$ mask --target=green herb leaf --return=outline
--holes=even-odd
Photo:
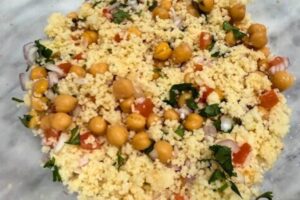
[[[36,39],[35,44],[38,49],[37,51],[40,57],[42,57],[46,59],[46,62],[50,61],[50,59],[52,55],[52,53],[53,53],[51,49],[48,48],[41,44],[39,40],[37,40]]]
[[[227,31],[228,32],[232,31],[234,35],[235,39],[239,40],[246,36],[246,34],[242,32],[236,27],[231,25],[229,22],[225,21],[223,24],[223,30]]]
[[[232,181],[228,181],[230,182],[232,191],[233,191],[242,198],[242,196],[239,190],[235,184],[235,183],[232,182]]]
[[[213,124],[217,130],[217,131],[221,131],[221,121],[222,120],[218,119],[214,121]]]
[[[195,99],[190,98],[192,99],[188,99],[186,102],[187,107],[191,109],[192,110],[197,110],[199,108],[197,104],[194,100]]]
[[[80,137],[79,126],[77,126],[71,130],[71,135],[70,139],[65,143],[69,144],[74,145],[79,145],[80,143]]]
[[[56,82],[51,88],[51,90],[52,90],[54,94],[59,94],[59,90],[58,85]]]
[[[177,105],[177,97],[184,91],[190,91],[192,92],[192,96],[194,99],[198,97],[198,91],[192,84],[188,83],[185,83],[181,84],[177,84],[172,86],[169,92],[169,100],[166,100],[164,101],[174,107],[175,106]]]
[[[220,192],[222,192],[226,190],[229,186],[227,182],[226,182],[217,190]]]
[[[179,126],[178,127],[175,131],[175,133],[181,137],[185,136],[184,135],[185,130],[183,126],[181,125]]]
[[[123,157],[122,156],[120,151],[118,151],[117,156],[117,160],[114,165],[116,166],[119,171],[121,167],[126,163],[126,159]]]
[[[152,11],[158,6],[158,2],[155,0],[154,0],[150,6],[148,8],[149,11]]]
[[[214,145],[209,147],[212,152],[213,150],[213,154],[216,161],[222,168],[230,177],[235,176],[236,176],[236,172],[235,174],[234,171],[232,163],[231,153],[231,149],[227,147],[219,145]]]
[[[214,117],[220,114],[221,114],[221,110],[219,106],[219,104],[211,104],[213,105],[209,105],[204,108],[201,110],[200,111],[200,115],[207,118],[208,117]]]
[[[210,184],[218,180],[221,181],[225,180],[226,179],[226,175],[221,170],[217,169],[216,169],[211,176],[208,182],[210,183],[208,184]]]
[[[44,164],[44,168],[48,168],[51,169],[53,177],[53,181],[56,182],[60,182],[62,181],[61,177],[59,173],[59,169],[55,164],[55,159],[53,156],[53,158],[49,160]]]
[[[29,127],[29,123],[32,118],[32,116],[30,115],[23,115],[23,117],[19,117],[20,120],[24,126],[28,128]]]
[[[257,197],[256,200],[258,200],[262,198],[267,198],[265,199],[272,200],[273,198],[273,192],[267,191],[269,192],[266,192]]]
[[[129,19],[127,20],[131,19],[130,16],[130,14],[126,11],[119,9],[117,9],[116,12],[113,13],[113,19],[112,21],[117,24],[121,24],[124,20]]]
[[[228,21],[224,21],[223,24],[223,30],[227,31],[228,32],[233,30],[234,28],[235,30],[235,27],[231,25]]]
[[[215,45],[216,42],[213,36],[211,44],[206,48],[210,51],[211,51]]]
[[[15,97],[11,97],[13,98],[11,100],[19,103],[23,103],[25,101],[20,99],[19,99]]]
[[[155,141],[153,140],[151,140],[151,145],[149,147],[142,151],[144,153],[148,155],[149,154],[153,151],[155,143]]]

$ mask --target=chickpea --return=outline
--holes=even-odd
[[[160,5],[160,7],[166,9],[166,10],[170,10],[172,6],[172,0],[161,0]]]
[[[30,79],[33,80],[45,78],[47,77],[47,72],[45,68],[43,67],[37,66],[39,67],[36,67],[32,69],[30,75]]]
[[[229,14],[231,18],[232,21],[237,22],[242,21],[244,19],[246,12],[246,6],[243,4],[240,3],[236,4],[229,9]]]
[[[75,12],[71,12],[67,14],[67,18],[72,19],[77,19],[78,18],[78,14]]]
[[[204,12],[205,13],[210,13],[212,11],[214,4],[214,0],[202,0],[199,4],[199,6],[200,10]]]
[[[55,97],[54,102],[56,112],[62,112],[66,113],[70,112],[74,110],[78,102],[76,98],[70,95],[63,94]]]
[[[89,45],[93,43],[97,43],[98,37],[98,33],[96,31],[92,31],[88,30],[86,32],[85,30],[83,34],[82,35],[82,39],[85,44]]]
[[[99,116],[95,116],[97,117],[94,117],[90,120],[88,124],[88,128],[93,134],[98,135],[104,135],[107,128],[107,124],[105,120],[101,117]]]
[[[51,115],[46,115],[42,117],[40,121],[40,128],[44,130],[52,128],[51,127],[50,121]]]
[[[141,37],[142,33],[137,27],[133,26],[129,28],[128,27],[127,33],[128,31],[128,39],[130,39],[130,35],[132,35],[132,34],[138,37]]]
[[[170,18],[169,11],[167,9],[160,7],[156,7],[152,12],[153,17],[155,18],[159,17],[161,19],[168,19]]]
[[[281,91],[287,90],[289,88],[294,85],[295,79],[295,77],[286,71],[280,71],[271,76],[271,81],[274,87],[279,89]]]
[[[46,97],[37,98],[35,97],[31,97],[31,108],[37,111],[43,112],[41,111],[46,111],[48,108],[47,104],[48,100]]]
[[[144,150],[148,148],[151,144],[151,141],[147,133],[143,131],[138,133],[137,133],[133,138],[131,142],[132,145],[134,149],[139,150]]]
[[[145,117],[140,114],[137,113],[133,113],[131,114],[127,117],[126,124],[128,128],[128,129],[136,131],[143,130],[146,124],[146,120]]]
[[[132,109],[132,106],[134,102],[134,97],[129,97],[131,98],[126,99],[121,102],[120,103],[120,107],[122,111],[122,112],[127,113],[131,113]]]
[[[249,36],[249,45],[257,49],[261,49],[262,48],[268,43],[268,39],[266,33],[262,32],[256,32],[258,33],[254,33]]]
[[[108,126],[107,135],[107,139],[109,143],[115,146],[120,147],[124,144],[125,144],[128,138],[128,132],[126,128],[120,125],[113,125],[109,127]]]
[[[162,141],[157,141],[154,146],[155,151],[157,152],[158,158],[160,161],[160,162],[164,163],[168,163],[172,158],[173,147],[172,147],[170,143],[160,140]]]
[[[160,120],[159,116],[154,113],[152,113],[148,116],[147,121],[147,126],[148,128],[153,124],[159,121],[160,121]]]
[[[120,99],[129,98],[133,96],[134,92],[134,88],[132,82],[130,80],[123,78],[121,78],[115,81],[114,80],[113,87],[113,93],[115,97],[115,98]]]
[[[214,91],[218,94],[220,100],[223,100],[224,98],[224,92],[218,88],[217,87]]]
[[[156,46],[154,50],[154,54],[153,57],[158,60],[164,61],[168,59],[171,55],[172,54],[172,50],[167,42],[162,42],[160,43]]]
[[[109,64],[103,63],[95,63],[89,68],[88,72],[92,74],[94,76],[96,76],[96,74],[103,74],[108,71],[109,66],[107,65]]]
[[[190,130],[188,131],[193,131],[193,130],[201,128],[203,123],[203,119],[200,115],[193,113],[189,115],[188,116],[185,121],[184,124],[185,129]]]
[[[188,92],[189,93],[185,93],[181,94],[178,100],[178,103],[179,107],[183,107],[186,103],[187,100],[192,98],[192,94]]]
[[[85,77],[86,73],[86,72],[83,68],[79,66],[74,65],[70,68],[69,73],[74,73],[79,77]]]
[[[36,96],[42,96],[42,94],[46,92],[48,89],[48,80],[46,79],[40,79],[36,81],[33,85],[33,92],[35,95]]]
[[[58,112],[60,113],[56,113],[52,115],[51,114],[50,120],[50,124],[52,128],[58,131],[63,131],[67,129],[71,124],[72,122],[72,117],[65,113],[62,113]]]
[[[178,113],[173,109],[169,109],[165,111],[163,115],[165,120],[174,120],[179,121],[180,118]]]
[[[248,33],[251,34],[255,33],[260,32],[266,33],[267,31],[267,30],[265,26],[261,24],[251,24],[248,29]]]
[[[227,32],[225,37],[225,41],[228,46],[231,47],[236,45],[236,40],[232,31],[228,32]]]
[[[182,42],[184,43],[182,43],[174,49],[174,50],[172,54],[172,58],[174,62],[174,63],[179,64],[186,62],[192,57],[192,50],[190,46],[186,43]]]
[[[188,13],[193,16],[195,17],[199,17],[200,15],[197,9],[191,4],[190,3],[187,7],[187,13]]]

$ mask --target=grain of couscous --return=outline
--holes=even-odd
[[[252,199],[259,196],[260,191],[257,185],[262,182],[264,172],[272,167],[283,147],[282,139],[289,129],[290,110],[286,104],[286,100],[281,92],[292,86],[295,78],[287,72],[288,58],[272,55],[266,45],[268,41],[267,30],[264,25],[252,22],[246,12],[247,0],[205,0],[201,1],[151,0],[115,0],[111,1],[86,1],[78,10],[65,15],[58,13],[52,14],[45,29],[48,39],[35,41],[24,46],[25,57],[29,67],[28,81],[25,74],[20,75],[22,86],[27,92],[23,100],[30,109],[20,120],[42,139],[42,150],[50,156],[44,167],[52,169],[54,181],[62,181],[70,191],[78,194],[78,199],[87,200],[96,199],[153,200],[187,200]],[[270,197],[271,193],[263,194]]]

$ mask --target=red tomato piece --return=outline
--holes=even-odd
[[[236,153],[233,154],[233,161],[235,165],[243,165],[246,160],[248,156],[251,151],[251,147],[248,143],[244,143],[240,148],[240,150]]]
[[[112,19],[112,17],[111,10],[107,8],[104,8],[102,12],[103,16],[107,18],[108,19]]]
[[[269,62],[269,67],[275,66],[280,64],[284,63],[284,58],[279,56],[276,57],[270,61]]]
[[[58,65],[59,68],[63,70],[65,74],[67,74],[72,66],[72,64],[68,63],[62,63]]]
[[[121,34],[117,34],[114,36],[114,40],[118,43],[122,41],[122,39],[120,35]]]
[[[177,200],[184,200],[184,197],[181,195],[177,193],[174,194],[174,199]]]
[[[81,53],[78,54],[73,57],[73,58],[77,60],[83,60],[83,54]]]
[[[210,94],[214,91],[213,89],[207,86],[206,87],[205,85],[206,89],[203,93],[199,101],[202,103],[205,103],[207,100],[207,98],[209,95]]]
[[[52,138],[56,140],[58,139],[61,133],[61,132],[54,129],[48,129],[44,130],[44,135],[47,140],[50,140],[48,139]]]
[[[275,91],[273,90],[269,90],[271,91],[266,92],[259,97],[260,101],[260,106],[264,107],[264,108],[269,110],[273,108],[279,101],[278,97]]]
[[[152,101],[150,100],[152,99],[146,98],[143,102],[139,103],[136,103],[135,105],[135,109],[139,111],[140,114],[147,118],[152,112],[153,110],[154,105]]]
[[[101,146],[101,145],[98,139],[93,135],[89,132],[87,132],[81,135],[80,136],[80,147],[84,149],[89,150],[99,149]]]
[[[195,64],[194,66],[194,70],[197,71],[202,71],[203,69],[203,65],[201,64]]]
[[[201,32],[200,34],[199,41],[199,48],[202,50],[207,49],[212,42],[212,37],[210,33],[205,32]]]

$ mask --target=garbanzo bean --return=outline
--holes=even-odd
[[[102,117],[98,116],[94,117],[90,120],[88,124],[88,128],[93,134],[98,135],[104,135],[106,131],[107,127],[107,123],[106,122]]]
[[[84,68],[81,67],[76,65],[74,65],[70,68],[69,73],[74,73],[79,77],[85,77],[86,73],[86,70],[85,72]]]
[[[47,76],[47,72],[45,68],[43,67],[38,66],[38,67],[33,68],[31,71],[30,75],[30,79],[33,80],[44,78],[48,77]]]
[[[182,43],[174,49],[174,50],[172,54],[172,58],[174,62],[174,63],[179,64],[186,62],[192,57],[192,50],[190,46],[186,43],[182,42],[184,43]]]
[[[178,103],[179,107],[182,107],[186,105],[186,102],[187,100],[192,98],[192,94],[188,92],[186,93],[181,94],[178,100]]]
[[[160,120],[159,116],[154,113],[152,113],[148,116],[147,121],[147,126],[148,128],[153,124],[159,121]]]
[[[161,42],[155,47],[154,52],[154,53],[153,57],[158,60],[164,61],[168,59],[171,55],[172,54],[172,50],[167,42]]]
[[[140,114],[136,113],[133,113],[129,115],[128,116],[126,120],[126,124],[128,128],[128,129],[136,131],[143,130],[146,124],[146,120],[145,117]]]
[[[77,99],[74,97],[70,95],[63,94],[55,97],[54,102],[56,112],[62,112],[66,113],[70,112],[74,110],[77,104]]]
[[[266,33],[267,31],[266,27],[264,25],[256,23],[257,24],[251,24],[248,29],[248,33],[251,34],[255,33],[260,32]]]
[[[230,47],[234,46],[236,44],[236,40],[232,31],[228,32],[227,31],[225,38],[225,40],[226,44]]]
[[[289,88],[294,85],[295,79],[295,77],[286,71],[280,71],[271,76],[271,81],[274,87],[279,89],[281,91],[287,90]]]
[[[37,97],[31,97],[31,108],[37,111],[44,111],[48,109],[47,103],[48,101],[49,100],[45,97],[35,98]]]
[[[130,97],[130,98],[124,100],[120,102],[120,107],[122,111],[122,112],[127,113],[131,113],[132,109],[132,106],[134,102],[134,97]]]
[[[187,7],[187,13],[188,13],[193,16],[195,17],[199,17],[200,15],[197,9],[191,4],[190,3]]]
[[[172,0],[161,0],[160,5],[160,7],[166,9],[166,10],[170,10],[172,6]]]
[[[199,6],[200,10],[204,12],[205,13],[210,13],[212,11],[214,4],[214,0],[202,0],[199,4]]]
[[[58,131],[62,131],[67,129],[71,124],[72,122],[72,117],[65,113],[62,113],[58,112],[60,113],[56,113],[52,115],[51,114],[50,120],[50,124],[52,128]]]
[[[115,146],[120,147],[124,144],[125,144],[128,138],[128,132],[126,128],[120,125],[112,125],[108,127],[107,134],[107,139],[109,143]]]
[[[133,138],[131,142],[132,145],[134,149],[139,150],[144,150],[148,148],[151,144],[151,141],[147,133],[143,131],[138,133],[137,133]]]
[[[193,131],[193,130],[201,128],[203,123],[203,119],[200,115],[193,113],[189,115],[188,116],[185,121],[184,124],[185,129],[190,130],[188,131]]]
[[[88,72],[95,76],[97,75],[95,74],[103,74],[108,71],[109,66],[107,65],[109,64],[103,63],[94,63],[88,70]]]
[[[249,44],[253,47],[257,49],[263,48],[268,42],[268,39],[266,33],[260,32],[256,33],[254,33],[249,36]]]
[[[114,81],[113,86],[113,93],[115,97],[115,98],[120,99],[124,99],[132,97],[134,93],[134,88],[132,82],[130,80],[123,78],[119,78],[118,80]]]
[[[172,158],[173,146],[172,148],[171,144],[165,141],[157,141],[154,146],[154,148],[157,153],[158,158],[160,161],[160,162],[164,163],[168,163]]]
[[[155,8],[152,12],[152,14],[154,18],[159,17],[161,19],[169,19],[170,17],[169,11],[166,9],[158,6],[158,7]]]
[[[245,16],[246,12],[246,6],[243,4],[240,3],[236,4],[234,6],[230,7],[229,11],[229,15],[230,15],[232,21],[237,22],[243,20]]]
[[[98,37],[98,33],[94,31],[86,30],[88,31],[84,31],[84,33],[82,35],[82,39],[84,43],[85,44],[89,45],[93,43],[97,43]]]
[[[33,88],[33,92],[35,96],[40,96],[45,93],[48,89],[48,80],[46,79],[41,79],[37,80],[35,83],[34,81]]]
[[[180,117],[178,113],[173,109],[169,109],[165,111],[163,115],[165,120],[175,120],[179,121]]]
[[[51,127],[50,121],[51,115],[50,113],[50,115],[46,115],[41,118],[40,123],[40,128],[44,130],[52,128]]]

